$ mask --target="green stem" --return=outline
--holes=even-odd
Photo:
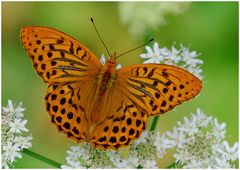
[[[180,168],[179,164],[180,166],[179,162],[180,163],[178,160],[177,162],[175,162],[168,166],[167,169],[176,168],[174,169],[179,169]]]
[[[55,161],[50,159],[38,154],[27,149],[26,149],[22,151],[24,152],[23,153],[32,157],[36,159],[44,162],[57,168],[61,168],[61,164]]]
[[[176,163],[174,163],[170,165],[167,167],[167,169],[176,168]]]
[[[173,163],[166,168],[167,169],[176,168],[177,164],[178,163],[173,162],[175,163]]]
[[[150,131],[154,131],[156,128],[159,117],[160,116],[155,116],[153,119],[153,120],[150,127]]]

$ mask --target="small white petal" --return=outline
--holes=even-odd
[[[152,49],[148,46],[145,47],[148,53],[148,54],[153,55],[154,53]]]
[[[153,48],[155,53],[159,51],[159,47],[157,42],[156,41],[153,45]]]
[[[140,58],[146,59],[144,58],[150,58],[150,55],[148,54],[140,54]]]
[[[73,169],[73,167],[66,165],[61,165],[61,169]]]
[[[236,142],[235,144],[234,142],[234,145],[231,150],[234,152],[237,152],[239,145],[240,144]]]
[[[122,66],[121,64],[117,64],[116,70],[117,69],[118,70],[123,67]]]
[[[14,107],[12,101],[13,100],[8,100],[8,107],[13,109]]]
[[[106,59],[103,53],[100,57],[100,62],[103,66],[106,62]]]

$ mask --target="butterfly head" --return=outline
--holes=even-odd
[[[107,60],[106,64],[111,67],[115,67],[116,65],[116,51],[114,54],[110,55],[110,56]]]

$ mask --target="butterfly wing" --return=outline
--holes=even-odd
[[[111,110],[113,114],[109,115],[109,117],[105,117],[104,120],[97,125],[94,132],[90,135],[90,143],[97,147],[104,149],[112,149],[116,150],[121,147],[126,146],[133,140],[138,138],[146,127],[149,116],[164,113],[181,103],[192,98],[198,94],[201,88],[201,82],[198,78],[184,70],[173,66],[154,64],[139,64],[141,65],[136,65],[124,67],[117,71],[115,86],[110,89],[109,94],[112,94],[106,96],[108,105],[106,110]]]
[[[101,66],[100,62],[94,54],[86,47],[80,43],[76,40],[66,34],[54,29],[46,27],[29,26],[22,28],[20,34],[22,43],[25,49],[28,53],[32,61],[34,68],[44,81],[49,83],[74,82],[83,80],[88,79],[89,76],[96,75],[99,70]]]
[[[174,66],[159,64],[141,64],[137,65],[129,66],[119,69],[117,75],[117,84],[120,88],[123,94],[129,98],[135,105],[146,111],[147,115],[152,115],[161,114],[166,112],[172,109],[177,105],[181,104],[181,103],[194,97],[198,94],[201,89],[202,85],[200,80],[196,77],[190,73],[180,68]]]
[[[131,141],[139,137],[144,129],[145,131],[147,125],[148,115],[144,113],[142,109],[123,93],[120,88],[116,85],[110,89],[109,94],[111,95],[106,96],[108,104],[107,106],[112,112],[112,114],[106,117],[100,122],[96,126],[93,132],[89,138],[89,142],[96,147],[106,150],[107,149],[112,149],[116,150],[124,146],[128,146]]]
[[[88,135],[88,123],[85,112],[86,104],[93,97],[96,87],[96,82],[98,73],[101,67],[100,63],[96,56],[92,52],[79,42],[62,32],[46,27],[36,27],[33,26],[29,27],[25,27],[21,29],[21,41],[25,49],[28,53],[32,61],[34,68],[44,81],[48,83],[49,85],[45,96],[46,108],[51,118],[51,122],[56,125],[59,131],[64,132],[67,136],[72,138],[79,142],[86,139]]]
[[[73,83],[69,83],[58,85],[49,85],[47,91],[45,98],[46,108],[51,118],[51,122],[57,127],[59,131],[65,133],[68,137],[72,138],[78,142],[87,140],[89,133],[89,122],[86,115],[86,102],[92,99],[95,93],[96,88],[96,84],[93,83],[91,79],[84,82],[78,83],[80,82]]]

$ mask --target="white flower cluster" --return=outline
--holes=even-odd
[[[124,158],[121,151],[116,151],[110,150],[105,152],[105,151],[99,149],[93,148],[91,144],[85,143],[79,145],[81,146],[71,146],[67,152],[68,156],[66,158],[66,164],[60,167],[64,169],[81,168],[157,168],[157,167],[154,155],[156,155],[156,150],[153,144],[153,134],[146,130],[139,139],[134,142],[130,145],[130,152],[128,158]]]
[[[183,168],[234,168],[234,163],[238,158],[238,143],[235,143],[231,148],[226,140],[226,123],[219,123],[217,119],[207,115],[201,110],[197,108],[197,113],[191,113],[191,118],[184,117],[184,122],[178,122],[178,126],[174,128],[172,132],[168,131],[162,135],[148,131],[143,132],[140,138],[130,144],[128,156],[122,156],[126,154],[126,150],[122,149],[119,151],[103,151],[98,149],[94,149],[90,144],[85,143],[80,146],[71,146],[69,150],[67,151],[68,155],[66,158],[66,165],[62,165],[62,168],[132,168],[159,168],[156,161],[162,158],[168,149],[176,149],[174,156],[176,159],[176,166]]]
[[[119,13],[121,22],[129,27],[129,32],[132,37],[138,39],[141,37],[145,37],[147,32],[157,29],[157,28],[166,24],[166,16],[175,14],[179,14],[185,12],[188,8],[190,4],[189,2],[184,2],[186,3],[180,2],[120,2],[118,6],[119,8]]]
[[[147,53],[141,54],[140,55],[141,58],[146,59],[143,63],[150,63],[165,64],[177,66],[182,68],[188,71],[196,76],[200,79],[203,79],[203,76],[201,75],[202,69],[200,68],[203,64],[203,60],[197,58],[200,54],[195,51],[190,51],[190,49],[180,44],[180,49],[176,49],[176,48],[173,44],[171,48],[172,49],[169,49],[165,47],[159,48],[159,46],[157,42],[155,42],[153,46],[153,50],[150,46],[146,46]]]
[[[127,168],[156,168],[154,169],[158,168],[155,160],[156,152],[156,148],[153,143],[154,141],[154,135],[152,132],[148,131],[144,131],[139,139],[131,143],[130,148],[130,154],[129,156]]]
[[[114,164],[110,159],[108,152],[104,152],[103,150],[93,148],[91,144],[85,142],[85,143],[80,144],[80,146],[71,146],[69,150],[67,151],[68,155],[66,158],[66,165],[62,165],[61,168],[65,169],[80,168],[90,168],[92,169],[105,167],[103,168],[115,168]]]
[[[175,142],[176,152],[173,156],[176,158],[176,161],[181,167],[186,168],[234,168],[233,160],[234,161],[238,159],[238,143],[235,143],[233,147],[229,146],[228,142],[225,141],[226,125],[225,123],[218,123],[218,119],[205,115],[202,110],[198,109],[196,114],[191,113],[190,119],[184,117],[184,122],[178,122],[178,126],[174,128],[173,132],[166,132],[169,139]]]
[[[1,144],[2,168],[9,168],[9,166],[13,166],[13,164],[16,158],[21,158],[22,156],[20,152],[24,149],[29,148],[32,146],[30,140],[32,140],[32,136],[31,135],[27,136],[23,136],[23,132],[28,132],[28,130],[25,126],[28,120],[24,119],[23,120],[24,114],[22,113],[26,110],[22,107],[22,102],[20,103],[16,106],[14,106],[11,100],[8,100],[8,106],[6,107],[2,107],[1,123],[2,125],[2,135],[1,133],[2,140]]]

